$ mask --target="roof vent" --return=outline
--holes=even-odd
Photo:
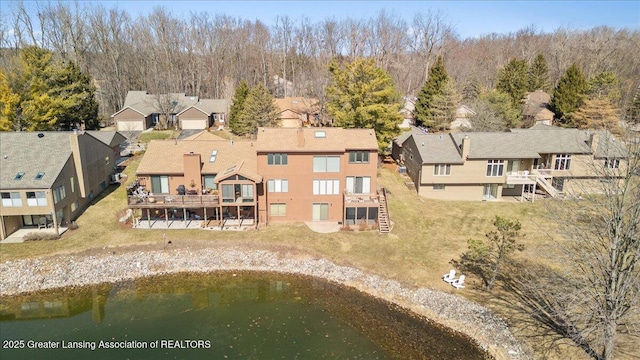
[[[424,146],[424,142],[423,143],[422,141],[421,146]]]
[[[40,138],[43,138],[45,135],[42,133],[38,133],[38,135],[36,135]]]
[[[4,159],[7,159],[8,157],[9,156],[5,154],[4,157]]]

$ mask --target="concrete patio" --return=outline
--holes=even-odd
[[[9,236],[0,242],[1,244],[14,243],[24,243],[23,237],[30,233],[55,233],[55,229],[53,228],[39,229],[35,227],[29,228],[22,228],[13,233]],[[69,229],[66,227],[59,227],[59,234],[61,235]]]

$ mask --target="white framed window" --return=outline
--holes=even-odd
[[[571,154],[556,154],[555,157],[555,161],[554,170],[568,170],[570,169],[571,159]]]
[[[606,158],[604,162],[604,168],[617,169],[620,167],[620,159],[616,158]]]
[[[22,205],[22,201],[19,192],[2,192],[0,195],[2,202],[2,206],[5,207],[21,207]]]
[[[445,184],[434,184],[433,186],[433,190],[436,191],[441,191],[445,190]]]
[[[346,189],[348,193],[353,194],[369,194],[371,191],[371,181],[370,177],[346,177]]]
[[[504,166],[504,160],[489,160],[487,161],[487,165],[486,176],[489,177],[498,177],[503,176]]]
[[[168,194],[169,192],[169,177],[167,176],[151,176],[151,182],[152,186],[151,188],[151,192],[155,194]]]
[[[26,193],[27,197],[27,205],[30,206],[46,206],[47,204],[46,193],[43,191],[38,191],[34,192],[28,192]]]
[[[493,200],[497,199],[498,188],[498,184],[484,184],[483,187],[483,200]]]
[[[286,179],[272,179],[267,181],[268,188],[268,192],[288,192],[288,180]]]
[[[340,172],[340,157],[336,156],[313,156],[313,172]]]
[[[283,217],[281,216],[286,216],[286,204],[284,203],[272,203],[269,210],[270,216],[278,216]]]
[[[334,179],[330,180],[313,180],[313,195],[339,195],[340,192],[339,181],[340,180]]]
[[[451,166],[450,164],[435,164],[434,167],[434,171],[433,175],[436,176],[450,176]]]

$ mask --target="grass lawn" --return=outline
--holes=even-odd
[[[122,252],[142,245],[161,244],[164,232],[174,244],[196,246],[235,244],[239,246],[304,253],[326,258],[338,264],[356,267],[409,285],[430,288],[464,296],[490,307],[506,319],[517,317],[508,305],[496,300],[495,293],[489,294],[480,289],[480,281],[472,276],[468,278],[466,289],[457,291],[440,279],[451,267],[450,260],[458,257],[467,248],[466,241],[470,238],[481,238],[492,229],[493,218],[497,215],[520,221],[525,235],[520,241],[526,245],[525,251],[517,255],[532,258],[546,251],[554,225],[546,216],[545,201],[523,204],[515,202],[453,202],[422,199],[404,185],[407,180],[389,169],[379,169],[379,183],[388,189],[390,212],[394,225],[391,235],[382,235],[373,231],[320,234],[310,231],[304,224],[272,225],[256,231],[240,232],[227,232],[192,230],[145,230],[131,229],[118,223],[118,218],[126,211],[125,186],[113,186],[90,206],[77,221],[79,229],[67,232],[59,241],[45,241],[1,245],[0,260],[5,261],[21,258],[86,251],[108,247]],[[141,157],[133,157],[127,166],[128,182],[132,181]],[[148,136],[172,136],[171,132],[154,132]],[[580,351],[570,354],[571,358],[581,357]]]
[[[153,140],[160,140],[171,139],[175,138],[179,135],[180,131],[168,130],[152,130],[154,131],[145,132],[141,133],[138,137],[138,141],[142,143],[147,143]]]

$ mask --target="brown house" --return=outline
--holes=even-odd
[[[225,228],[230,225],[251,226],[273,222],[328,221],[350,224],[379,224],[382,231],[388,231],[387,209],[384,195],[378,191],[376,179],[378,158],[376,135],[371,129],[309,128],[286,129],[280,128],[259,128],[256,141],[175,140],[151,142],[138,168],[138,189],[130,189],[129,208],[142,210],[142,222],[151,227],[157,221],[202,221],[204,226]]]
[[[276,105],[279,110],[280,122],[280,126],[284,128],[297,128],[303,126],[316,126],[323,125],[323,121],[319,107],[317,99],[298,97],[275,98]]]
[[[541,90],[537,90],[533,92],[528,92],[525,94],[523,115],[523,127],[530,127],[536,124],[553,125],[553,119],[555,114],[549,109],[550,98],[549,94]]]
[[[82,209],[110,183],[119,153],[119,144],[125,139],[121,134],[114,132],[0,132],[0,193],[2,200],[0,207],[0,238],[4,239],[21,228],[31,228],[35,230],[50,227],[58,233],[60,226],[65,226],[77,217]]]
[[[226,125],[226,118],[229,111],[229,101],[221,99],[200,99],[198,102],[186,108],[177,114],[180,128],[184,130],[190,129],[195,130],[200,130],[212,127],[215,128],[224,128]]]

